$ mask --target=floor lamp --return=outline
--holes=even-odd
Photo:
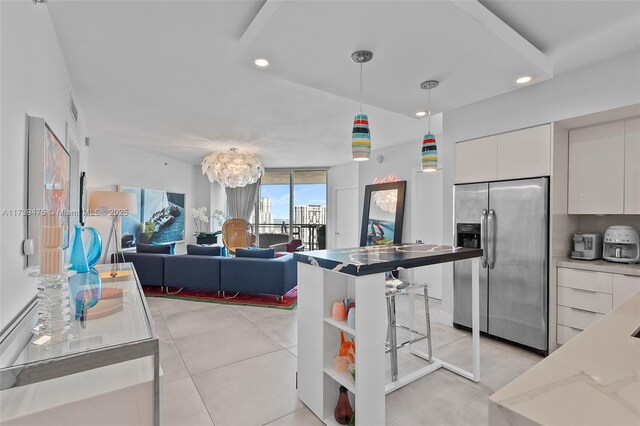
[[[111,228],[104,253],[102,263],[106,263],[112,237],[115,239],[115,261],[112,268],[111,274],[112,278],[117,276],[117,269],[119,258],[121,254],[117,222],[118,218],[130,214],[137,213],[137,199],[135,193],[108,191],[94,191],[90,193],[89,202],[89,210],[95,214],[102,216],[112,216],[112,222]]]

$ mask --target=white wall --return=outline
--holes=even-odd
[[[2,125],[0,129],[0,209],[27,209],[27,115],[44,117],[60,140],[65,141],[65,122],[69,121],[72,128],[69,110],[70,94],[74,91],[47,9],[46,5],[35,5],[30,1],[0,2],[0,121]],[[25,263],[26,259],[21,252],[21,241],[26,238],[26,218],[2,216],[0,226],[0,315],[0,329],[4,328],[28,303],[36,294],[36,283],[28,278]],[[80,113],[80,122],[78,128],[74,130],[76,142],[83,141],[86,134],[82,117],[82,107],[76,98]],[[86,170],[88,154],[84,146],[77,146],[80,150],[80,170]]]
[[[444,116],[444,126],[443,131],[446,137],[446,144],[442,146],[444,177],[444,233],[450,238],[453,226],[454,143],[461,141],[584,115],[640,103],[640,55],[637,51],[595,65],[564,74],[534,85],[447,112]],[[443,311],[452,312],[452,270],[444,273]]]
[[[116,185],[163,190],[186,194],[185,201],[185,243],[176,245],[176,253],[182,253],[186,251],[186,244],[195,244],[195,225],[189,210],[195,207],[209,206],[209,180],[201,174],[200,167],[187,163],[154,154],[121,144],[113,143],[92,143],[90,149],[89,172],[87,176],[89,191],[98,190],[116,190]],[[108,236],[111,223],[109,219],[98,217],[89,217],[86,225],[95,227],[99,230],[105,240]]]
[[[214,182],[209,184],[210,195],[209,214],[216,210],[221,210],[226,216],[226,194],[225,189],[222,185],[217,182]],[[221,230],[222,226],[214,219],[210,224],[210,231],[215,232]],[[221,243],[222,239],[219,237],[217,242]]]

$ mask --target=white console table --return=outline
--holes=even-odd
[[[67,340],[50,346],[38,346],[30,330],[37,321],[37,306],[35,301],[0,335],[0,423],[6,425],[33,424],[63,424],[70,425],[105,424],[160,424],[159,343],[149,309],[132,263],[119,264],[116,277],[110,277],[111,265],[99,265],[93,274],[76,274],[70,287],[72,326]],[[101,296],[95,307],[88,309],[84,320],[75,319],[75,295],[82,295],[86,290]]]
[[[295,253],[298,262],[298,396],[315,414],[327,424],[337,424],[333,416],[340,385],[347,387],[358,425],[380,425],[385,423],[385,395],[390,392],[440,368],[445,368],[476,382],[479,380],[479,259],[482,255],[482,249],[461,248],[441,245],[408,244],[406,245],[380,246]],[[385,386],[385,345],[386,335],[385,272],[454,261],[472,259],[472,324],[473,368],[471,372],[435,358],[427,366],[404,378]],[[355,382],[349,374],[337,371],[334,367],[334,360],[340,339],[339,335],[340,329],[355,338],[356,348],[355,355],[356,377]],[[354,329],[348,327],[344,321],[340,322],[331,319],[331,308],[334,302],[347,297],[356,302],[356,317]]]

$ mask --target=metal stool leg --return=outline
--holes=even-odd
[[[410,330],[410,339],[412,342],[415,337],[414,331],[415,329],[415,292],[408,292],[409,302],[409,321],[408,326]],[[411,342],[408,347],[411,349]]]
[[[428,293],[428,288],[426,285],[423,290],[424,292],[425,314],[426,320],[428,349],[428,356],[430,364],[433,360],[432,355],[432,344],[430,320],[429,300]]]
[[[396,381],[398,378],[398,370],[397,347],[396,319],[396,304],[395,295],[391,295],[388,299],[387,307],[389,320],[390,342],[390,350],[391,378],[392,381]]]

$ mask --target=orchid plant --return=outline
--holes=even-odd
[[[197,208],[191,208],[191,214],[194,219],[196,230],[194,236],[198,237],[202,237],[213,236],[219,234],[220,232],[213,233],[208,231],[208,225],[211,219],[215,219],[217,223],[221,226],[226,219],[224,213],[220,210],[216,210],[210,215],[208,215],[208,211],[206,207],[201,207]]]

